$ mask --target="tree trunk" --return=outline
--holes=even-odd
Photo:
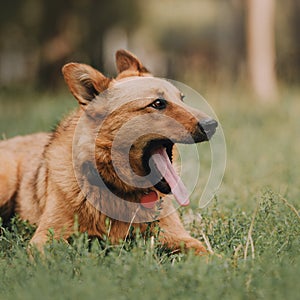
[[[247,23],[247,55],[250,80],[251,86],[261,102],[275,101],[277,93],[277,84],[275,68],[275,37],[274,39],[275,31],[274,24],[275,0],[248,0]]]

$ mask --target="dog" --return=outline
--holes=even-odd
[[[67,85],[79,104],[78,108],[64,119],[52,133],[39,133],[11,138],[0,142],[0,215],[6,221],[14,213],[38,227],[29,243],[43,252],[43,247],[49,238],[49,229],[53,230],[54,238],[67,240],[74,232],[74,219],[76,215],[79,230],[91,236],[102,238],[106,235],[114,245],[127,238],[130,227],[144,235],[150,227],[150,232],[155,231],[157,223],[160,229],[158,238],[164,246],[174,251],[193,249],[196,253],[201,255],[208,252],[201,242],[190,236],[183,226],[171,199],[165,195],[173,194],[179,204],[183,206],[188,205],[188,194],[172,164],[175,143],[196,143],[209,140],[216,130],[217,122],[202,112],[187,106],[180,91],[168,81],[154,77],[135,55],[126,50],[119,50],[116,54],[116,62],[118,74],[115,78],[109,78],[90,66],[77,63],[68,63],[63,67],[62,72]]]

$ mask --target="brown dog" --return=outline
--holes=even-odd
[[[15,212],[23,219],[37,225],[37,229],[30,243],[41,249],[48,238],[49,228],[53,229],[56,238],[67,239],[74,231],[74,216],[77,216],[80,231],[99,237],[108,236],[114,244],[126,238],[130,225],[144,233],[150,222],[159,219],[160,232],[159,237],[162,243],[172,250],[193,249],[199,254],[207,252],[200,242],[189,235],[183,227],[170,199],[162,198],[166,194],[172,193],[180,205],[188,205],[188,196],[186,190],[171,164],[174,143],[193,143],[208,140],[215,131],[217,123],[203,113],[187,106],[183,103],[180,91],[167,81],[153,77],[135,56],[124,50],[119,50],[115,56],[119,75],[114,79],[110,79],[88,65],[73,63],[63,66],[63,73],[70,90],[80,104],[78,109],[63,120],[53,133],[41,133],[0,141],[0,213],[3,219],[8,218]],[[109,218],[110,226],[106,226]]]

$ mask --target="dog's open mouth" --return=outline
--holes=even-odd
[[[172,193],[177,201],[181,206],[185,206],[189,204],[189,194],[186,188],[181,179],[175,170],[172,164],[172,155],[173,143],[169,140],[161,140],[159,141],[153,141],[149,143],[145,150],[143,160],[144,167],[147,173],[150,174],[150,179],[156,189],[162,193],[167,194]]]

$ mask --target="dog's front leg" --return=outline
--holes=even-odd
[[[159,225],[162,230],[159,236],[162,243],[170,249],[176,251],[180,251],[184,250],[186,251],[190,250],[194,250],[196,254],[201,255],[207,254],[207,251],[201,242],[196,239],[191,237],[189,233],[185,230],[180,220],[179,216],[177,212],[173,212],[173,213],[164,218],[160,219]]]
[[[53,234],[53,239],[60,239],[67,240],[74,231],[74,215],[71,213],[66,211],[61,208],[51,207],[53,208],[46,207],[46,209],[41,217],[39,224],[35,233],[30,241],[30,245],[37,249],[41,252],[43,252],[45,243],[49,240],[50,230]]]

